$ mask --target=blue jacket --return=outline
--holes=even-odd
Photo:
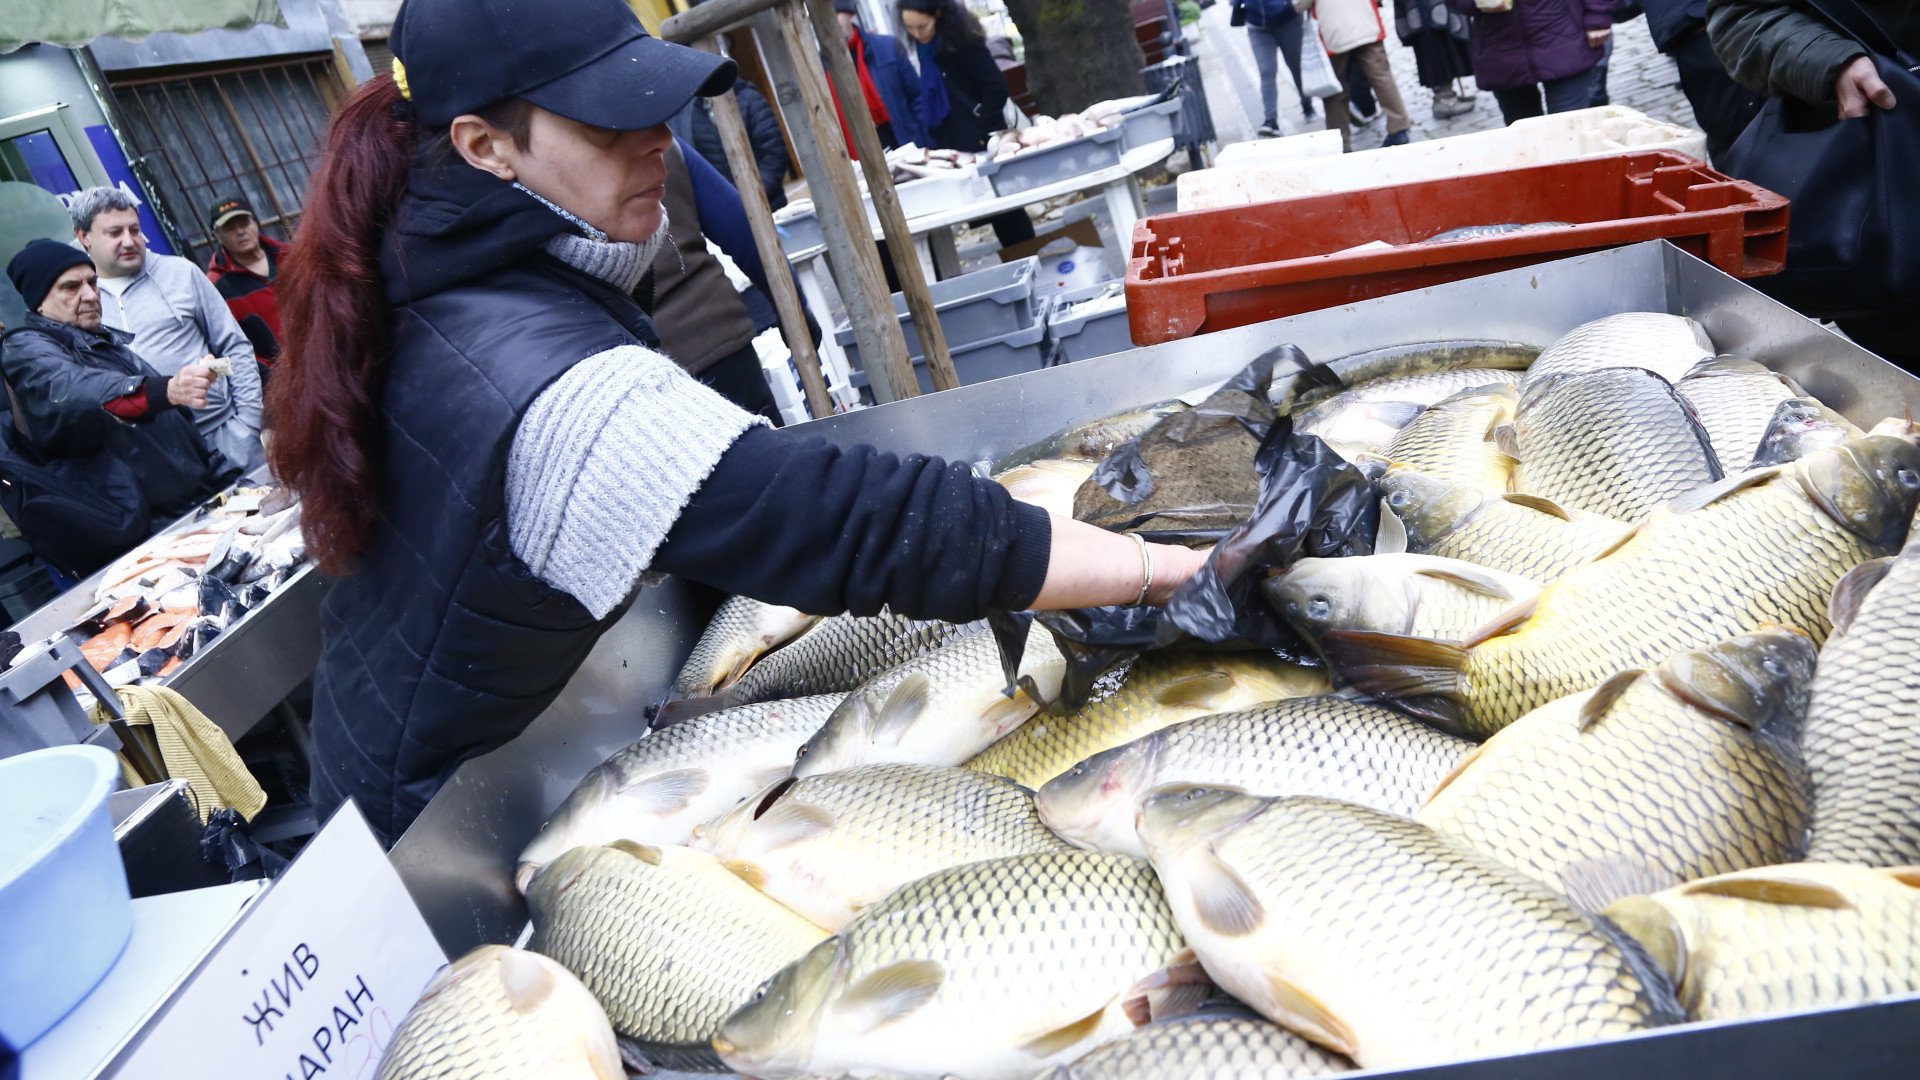
[[[868,71],[889,114],[889,121],[896,146],[911,142],[923,147],[933,146],[923,110],[918,72],[910,65],[904,48],[897,38],[888,35],[874,34],[861,30]]]
[[[1250,25],[1262,27],[1276,27],[1298,17],[1298,13],[1290,0],[1234,0],[1231,9],[1230,25]]]

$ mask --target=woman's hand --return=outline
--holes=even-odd
[[[1131,604],[1138,600],[1145,576],[1140,547],[1132,538],[1055,514],[1048,573],[1038,597],[1031,606],[1037,610],[1047,610]],[[1205,563],[1210,551],[1163,544],[1147,544],[1147,552],[1152,564],[1152,580],[1147,597],[1148,604],[1161,605]]]
[[[1588,46],[1593,49],[1601,49],[1611,35],[1611,28],[1603,28],[1601,29],[1588,29],[1585,33]]]
[[[1835,83],[1835,93],[1838,103],[1838,112],[1841,119],[1859,118],[1867,115],[1869,103],[1886,111],[1895,107],[1896,101],[1890,89],[1879,76],[1871,56],[1862,55],[1853,59],[1843,68]]]

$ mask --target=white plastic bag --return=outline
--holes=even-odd
[[[1304,23],[1302,30],[1301,69],[1302,93],[1309,98],[1326,98],[1343,92],[1342,84],[1336,76],[1330,59],[1320,38],[1317,20],[1311,15],[1303,15]]]

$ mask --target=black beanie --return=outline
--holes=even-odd
[[[94,265],[87,253],[69,244],[44,238],[33,240],[11,259],[7,267],[7,274],[22,297],[29,312],[37,311],[56,282],[67,269],[77,265]]]

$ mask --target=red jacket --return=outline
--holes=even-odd
[[[235,319],[243,324],[249,315],[258,315],[283,348],[284,341],[274,288],[287,245],[263,234],[259,240],[268,258],[268,274],[264,278],[235,261],[223,247],[217,248],[208,268],[208,276],[227,303]],[[274,356],[260,355],[260,361],[271,364],[278,356],[277,350]],[[258,354],[260,343],[254,342]]]

